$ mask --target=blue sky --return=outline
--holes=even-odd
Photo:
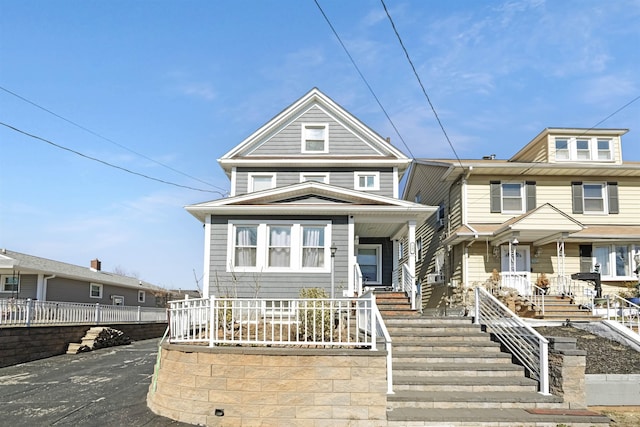
[[[169,288],[194,289],[203,269],[203,229],[199,222],[184,210],[185,205],[215,199],[230,186],[216,160],[311,88],[317,87],[410,156],[446,158],[455,157],[430,109],[379,1],[318,1],[407,144],[406,148],[345,54],[313,0],[251,1],[56,1],[0,0],[0,88],[0,122],[134,172],[206,192],[168,185],[105,166],[0,125],[1,176],[0,247],[80,265],[99,257],[105,271],[117,269]],[[477,158],[494,153],[499,158],[509,158],[546,127],[592,127],[640,95],[640,0],[490,1],[386,1],[387,7],[456,151],[461,158]],[[631,129],[623,138],[623,159],[640,162],[640,101],[636,101],[598,126]],[[62,119],[5,91],[10,91],[68,120]]]

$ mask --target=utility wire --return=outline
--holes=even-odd
[[[394,31],[409,63],[427,101],[447,141],[460,165],[464,169],[461,161],[440,119],[434,106],[429,97],[412,61],[400,35],[390,14],[384,1],[385,0],[381,0],[382,5]]]
[[[317,0],[313,0],[329,26],[350,60],[360,77],[363,81],[378,104],[408,152],[413,159],[415,157],[396,126],[370,85],[362,73],[332,24]]]
[[[196,188],[175,183],[146,175],[108,162],[82,153],[63,146],[41,137],[27,132],[0,121],[0,125],[4,126],[7,128],[24,135],[41,141],[51,145],[55,147],[72,153],[87,159],[92,160],[110,167],[147,179],[165,184],[196,191],[219,194],[224,197],[226,195],[221,192],[214,190],[208,190]]]
[[[613,116],[624,109],[640,99],[640,95],[638,95],[638,96],[627,103],[594,125],[585,131],[585,133],[595,128],[599,125]]]
[[[226,192],[227,190],[185,173],[151,158],[143,154],[137,152],[115,141],[95,132],[88,128],[62,116],[18,94],[4,87],[0,86],[0,89],[7,93],[48,113],[101,139],[119,147],[145,159],[191,179],[195,180],[212,187]]]

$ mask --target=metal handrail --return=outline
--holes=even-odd
[[[375,323],[375,337],[383,337],[385,344],[385,349],[387,353],[386,359],[387,373],[387,386],[388,384],[387,394],[394,394],[393,389],[393,376],[392,339],[385,324],[382,316],[377,306],[375,295],[373,291],[369,291],[358,299],[360,300],[369,300],[372,308],[372,313],[376,316],[372,316],[371,323]],[[366,333],[372,333],[372,329],[368,329]]]
[[[617,295],[606,295],[607,305],[607,320],[614,320],[631,330],[639,334],[640,334],[640,306],[632,302]],[[615,318],[612,318],[611,313],[615,313]]]
[[[406,263],[402,265],[402,288],[409,298],[411,303],[411,309],[414,310],[416,309],[416,290],[415,281],[413,273],[409,268]]]
[[[490,332],[507,348],[509,352],[517,358],[529,372],[532,377],[539,382],[539,393],[549,396],[549,372],[548,349],[548,340],[523,321],[496,298],[484,289],[480,287],[475,287],[475,314],[474,323],[485,325]]]
[[[533,291],[532,300],[533,304],[541,308],[541,314],[544,315],[545,313],[545,299],[544,297],[547,291],[547,289],[542,288],[534,284],[532,284]]]

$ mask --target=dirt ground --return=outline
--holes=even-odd
[[[587,352],[586,361],[586,374],[640,374],[640,352],[611,340],[577,328],[564,327],[537,327],[536,330],[545,336],[552,336],[573,337],[577,339],[576,344],[578,348]],[[608,415],[613,421],[610,427],[640,427],[640,401],[638,406],[624,406],[620,407],[606,406],[598,406],[590,407],[588,409]]]

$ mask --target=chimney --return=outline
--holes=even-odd
[[[91,260],[91,269],[97,271],[101,271],[101,262],[98,258]]]

